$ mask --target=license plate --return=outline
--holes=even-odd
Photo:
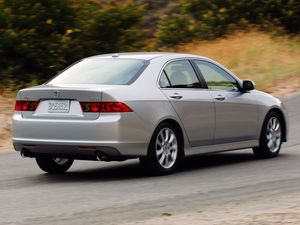
[[[68,113],[70,109],[70,104],[69,100],[51,100],[49,101],[48,102],[48,113]]]

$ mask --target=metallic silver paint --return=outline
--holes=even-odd
[[[251,97],[251,93],[242,93],[238,91],[217,91],[212,90],[211,92],[215,102],[216,124],[214,140],[214,144],[229,143],[236,141],[242,141],[253,140],[257,138],[258,126],[258,101]],[[219,95],[224,96],[224,100],[216,100],[215,97]]]
[[[166,97],[171,103],[176,112],[179,119],[183,125],[182,129],[183,128],[188,137],[189,142],[192,147],[202,145],[208,145],[213,144],[214,135],[215,129],[215,116],[214,111],[215,105],[211,97],[210,91],[206,89],[182,88],[171,89],[169,88],[162,89],[162,91]],[[181,95],[183,99],[172,99],[171,96],[175,94],[176,93]]]
[[[285,108],[279,100],[266,93],[254,90],[246,93],[203,89],[163,89],[159,87],[158,82],[163,67],[172,61],[182,59],[198,59],[211,62],[219,66],[236,79],[241,86],[243,82],[224,67],[210,59],[194,55],[170,53],[125,53],[119,54],[119,58],[133,58],[149,60],[149,65],[135,82],[130,85],[62,85],[51,86],[46,84],[31,88],[20,90],[17,96],[17,100],[36,100],[47,101],[47,99],[71,99],[71,114],[65,115],[49,115],[39,107],[36,112],[15,112],[13,119],[13,142],[17,151],[21,151],[25,144],[47,146],[51,149],[56,145],[59,149],[55,152],[73,154],[90,150],[78,150],[78,146],[96,146],[100,148],[110,148],[115,149],[125,156],[145,156],[154,130],[160,123],[166,120],[171,120],[177,123],[181,128],[183,136],[184,150],[185,155],[190,155],[252,147],[258,146],[263,121],[270,110],[275,109],[282,111],[286,125],[286,136],[288,132],[288,123]],[[131,113],[81,113],[78,101],[114,101],[123,102],[135,111]],[[48,153],[41,147],[37,147],[34,151]],[[113,58],[111,54],[93,57]],[[176,93],[183,98],[172,98]],[[70,146],[69,150],[64,150],[62,146]],[[217,99],[220,95],[226,99]]]

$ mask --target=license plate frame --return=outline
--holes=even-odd
[[[48,100],[47,104],[48,108],[48,113],[69,113],[70,109],[70,100]]]

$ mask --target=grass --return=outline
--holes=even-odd
[[[250,79],[256,82],[258,89],[271,93],[281,97],[297,90],[300,90],[300,41],[299,37],[295,38],[291,38],[286,36],[281,37],[273,36],[269,34],[257,31],[252,31],[248,32],[239,32],[225,38],[218,39],[213,41],[195,41],[191,43],[178,46],[176,50],[178,52],[191,53],[205,56],[213,59],[219,62],[229,69],[242,79]]]

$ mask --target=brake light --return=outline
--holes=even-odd
[[[15,104],[15,110],[18,111],[35,111],[39,103],[39,101],[23,101],[17,100]]]
[[[100,103],[98,102],[81,102],[80,104],[83,112],[100,112]]]
[[[83,112],[100,112],[104,113],[119,112],[132,112],[132,108],[131,110],[128,106],[123,103],[119,102],[105,102],[99,103],[101,102],[80,102],[81,107]]]
[[[101,112],[133,112],[128,106],[123,103],[119,102],[103,102],[101,105],[100,113]]]

